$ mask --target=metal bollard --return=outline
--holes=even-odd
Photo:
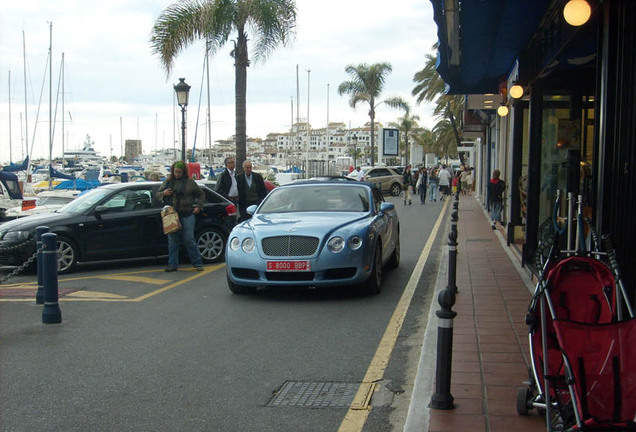
[[[456,285],[457,261],[457,249],[458,229],[457,231],[458,219],[459,193],[455,194],[455,200],[453,203],[453,211],[451,215],[451,231],[449,234],[449,262],[448,281],[448,285],[457,295],[458,289]]]
[[[435,409],[449,410],[454,408],[454,399],[450,392],[451,386],[452,364],[453,326],[453,320],[457,313],[451,310],[455,302],[455,292],[449,287],[447,287],[438,294],[438,301],[441,307],[436,313],[439,319],[438,327],[437,344],[436,383],[436,391],[431,400],[430,406]]]
[[[62,323],[61,311],[59,307],[58,279],[57,278],[57,235],[53,233],[44,233],[42,237],[44,248],[42,253],[43,257],[42,262],[44,293],[44,306],[42,314],[42,322],[46,324],[55,323]]]
[[[42,260],[43,262],[42,253],[42,235],[49,232],[49,228],[45,226],[40,226],[36,228],[36,240],[37,262],[37,270],[38,288],[36,294],[36,304],[44,304],[44,294],[43,279]]]
[[[435,409],[449,410],[454,408],[454,399],[450,391],[451,387],[453,331],[453,320],[457,313],[451,310],[455,302],[455,296],[458,291],[456,285],[457,253],[457,244],[458,233],[457,229],[459,193],[457,193],[451,216],[451,229],[448,237],[449,255],[448,286],[438,294],[438,302],[442,308],[435,313],[439,317],[438,330],[436,376],[436,391],[431,400],[430,406]]]
[[[449,255],[448,278],[448,289],[452,290],[455,295],[458,291],[456,284],[457,255],[457,236],[458,234],[456,229],[457,217],[457,211],[453,211],[452,216],[453,223],[455,228],[451,230],[448,236],[449,238],[448,247],[449,245]]]

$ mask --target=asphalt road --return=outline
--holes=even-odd
[[[443,207],[443,202],[404,206],[400,198],[389,198],[397,207],[401,222],[401,263],[399,269],[385,272],[382,294],[367,297],[347,289],[311,290],[265,290],[249,296],[233,295],[226,286],[224,265],[206,266],[205,272],[196,272],[185,266],[175,273],[163,273],[164,260],[85,266],[72,275],[60,276],[62,324],[41,324],[42,307],[29,297],[36,287],[35,275],[19,275],[0,287],[0,431],[241,431],[329,431],[360,430],[377,432],[402,430],[408,408],[440,254],[447,239],[448,227],[445,216],[420,278],[411,276]],[[364,419],[349,421],[353,405],[359,403],[359,391],[372,366],[380,378],[363,405]],[[393,343],[386,344],[386,336],[395,327],[395,315],[401,323]],[[413,292],[407,303],[400,300],[411,284]],[[12,269],[0,268],[0,278]]]

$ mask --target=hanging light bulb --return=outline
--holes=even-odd
[[[504,104],[503,103],[498,107],[497,112],[497,114],[501,117],[505,117],[507,116],[509,111],[508,107]]]
[[[524,93],[524,89],[521,85],[517,84],[515,84],[509,89],[509,94],[512,98],[517,99],[518,99],[522,97]]]
[[[580,26],[586,23],[589,19],[591,15],[591,8],[586,0],[570,0],[565,6],[563,10],[563,16],[567,23],[573,26]]]

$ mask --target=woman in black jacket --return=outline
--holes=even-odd
[[[189,177],[187,165],[182,161],[177,161],[171,166],[170,173],[157,192],[157,198],[163,201],[165,205],[171,205],[178,213],[182,228],[179,232],[168,234],[168,247],[169,257],[166,272],[172,272],[178,270],[179,260],[179,251],[182,239],[191,262],[198,271],[203,271],[201,256],[194,238],[194,230],[196,219],[196,215],[202,211],[205,200],[205,194],[193,179]]]

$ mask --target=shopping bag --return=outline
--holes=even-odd
[[[167,205],[162,208],[161,214],[164,234],[168,234],[172,233],[177,232],[182,228],[178,214],[172,206]]]

